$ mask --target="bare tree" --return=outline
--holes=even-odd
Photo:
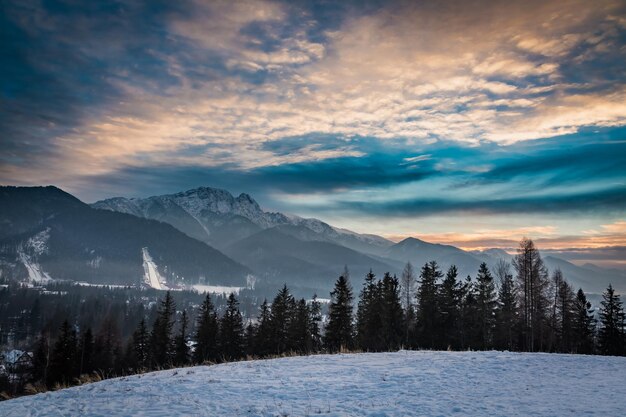
[[[517,277],[520,294],[520,305],[522,313],[522,322],[524,334],[524,349],[534,352],[537,341],[539,341],[538,349],[542,349],[542,333],[546,309],[548,301],[546,295],[548,283],[548,274],[540,255],[532,240],[523,237],[517,250],[517,254],[513,260],[513,265],[517,273]]]
[[[405,319],[405,345],[408,345],[409,341],[409,333],[414,317],[413,301],[415,297],[416,278],[412,264],[408,261],[402,273],[401,280],[401,293],[402,301],[406,316]]]

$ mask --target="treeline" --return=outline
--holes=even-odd
[[[315,298],[309,302],[303,299],[296,300],[285,286],[278,293],[270,306],[266,299],[261,306],[258,319],[245,324],[236,296],[232,294],[228,297],[223,314],[218,315],[211,296],[207,294],[196,315],[195,332],[189,332],[190,325],[187,311],[177,314],[176,305],[170,292],[160,302],[156,318],[150,327],[145,319],[141,320],[136,329],[125,345],[120,342],[114,323],[110,322],[110,331],[101,329],[95,338],[89,326],[81,333],[66,320],[61,325],[58,336],[53,344],[44,333],[39,338],[33,356],[32,382],[42,388],[51,388],[70,385],[80,380],[81,375],[97,374],[98,378],[102,378],[194,364],[203,364],[239,360],[248,356],[263,357],[285,353],[304,354],[322,351],[321,324],[322,320],[321,305]]]
[[[443,272],[435,261],[424,264],[418,274],[409,262],[399,278],[386,273],[379,279],[371,272],[366,276],[356,301],[347,270],[336,281],[326,316],[322,316],[322,306],[315,296],[311,301],[296,300],[285,285],[271,302],[262,301],[256,318],[244,321],[236,295],[230,294],[223,308],[217,309],[211,296],[207,294],[200,307],[178,310],[170,292],[160,302],[151,323],[142,317],[130,338],[123,343],[117,335],[114,322],[103,324],[95,337],[89,327],[79,328],[68,321],[63,322],[54,343],[42,333],[34,352],[34,368],[31,381],[41,387],[74,384],[83,375],[116,376],[172,367],[290,354],[350,351],[387,351],[402,348],[419,349],[486,350],[491,349],[617,355],[625,355],[625,316],[620,298],[611,286],[604,292],[598,318],[581,288],[575,292],[558,269],[550,275],[532,241],[523,239],[511,265],[501,261],[491,270],[483,262],[475,277],[460,278],[455,266]],[[196,318],[191,324],[189,314]]]
[[[337,281],[329,311],[329,321],[326,327],[325,348],[332,353],[343,348],[370,351],[394,350],[402,347],[414,349],[489,350],[493,349],[514,351],[620,355],[626,355],[626,327],[624,310],[619,296],[610,285],[605,292],[597,317],[583,290],[579,289],[575,292],[558,269],[550,275],[532,241],[524,238],[511,265],[501,260],[491,271],[485,263],[481,264],[475,278],[459,278],[456,266],[452,266],[444,273],[434,261],[425,264],[417,275],[409,262],[399,279],[386,273],[381,280],[369,272],[358,297],[356,316],[352,314],[353,293],[346,279],[342,277]]]

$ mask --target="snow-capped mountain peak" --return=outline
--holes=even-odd
[[[303,226],[327,239],[349,247],[358,246],[361,250],[369,245],[375,248],[388,246],[392,243],[378,236],[362,235],[348,230],[336,228],[320,220],[275,212],[264,211],[253,197],[245,192],[236,197],[226,190],[208,187],[201,187],[174,194],[150,197],[145,199],[133,198],[112,198],[94,203],[93,207],[132,214],[137,216],[155,219],[170,223],[176,227],[192,228],[188,222],[182,225],[181,216],[188,216],[204,230],[203,236],[198,236],[196,231],[193,235],[216,245],[225,244],[223,233],[216,239],[215,230],[222,227],[240,228],[233,235],[244,236],[260,230],[282,225]],[[249,222],[248,227],[240,222]],[[190,234],[189,230],[182,230]]]

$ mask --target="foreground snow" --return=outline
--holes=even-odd
[[[328,355],[245,362],[164,371],[118,379],[8,401],[0,403],[0,415],[8,417],[49,416],[302,416],[308,415],[341,416],[500,415],[504,416],[553,415],[579,415],[626,416],[626,358],[573,355],[529,354],[494,352],[402,352],[395,353]]]

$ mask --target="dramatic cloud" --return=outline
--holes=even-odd
[[[535,214],[532,225],[503,227],[499,231],[546,226],[549,217],[564,212],[586,219],[584,223],[595,228],[624,218],[626,207],[625,133],[626,115],[626,5],[620,0],[510,1],[338,2],[234,1],[115,1],[95,2],[26,0],[2,2],[0,17],[0,102],[0,182],[15,184],[54,183],[88,200],[119,194],[130,195],[174,191],[199,185],[212,185],[259,195],[266,206],[321,216],[364,230],[375,219],[387,218],[386,235],[420,232],[415,222],[441,214],[497,217],[500,223],[526,212]],[[461,233],[442,221],[435,233]],[[581,231],[556,228],[556,237]]]

